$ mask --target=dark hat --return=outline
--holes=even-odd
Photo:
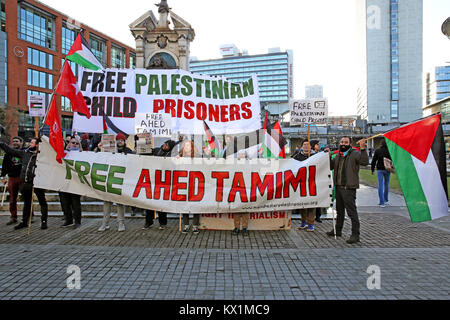
[[[81,136],[81,140],[89,140],[89,135],[90,134],[86,133]]]
[[[168,139],[170,140],[165,141],[163,145],[166,144],[168,145],[170,150],[175,146],[176,142],[172,140]]]
[[[310,144],[312,149],[313,148],[314,148],[315,145],[320,143],[320,141],[318,140],[311,140]]]

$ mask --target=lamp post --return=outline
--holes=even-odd
[[[447,36],[450,40],[450,17],[446,19],[443,23],[441,29],[443,34]]]

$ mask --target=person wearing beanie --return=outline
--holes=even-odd
[[[104,201],[104,208],[103,212],[104,212],[103,220],[102,224],[98,230],[100,232],[110,229],[109,225],[112,202]],[[120,133],[116,135],[117,153],[130,154],[134,152],[131,149],[127,147],[125,143],[126,139],[127,139],[123,133]],[[121,232],[125,231],[125,223],[124,225],[126,207],[125,205],[116,203],[117,207],[118,219],[118,231]]]

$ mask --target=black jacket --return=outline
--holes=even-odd
[[[2,168],[0,177],[6,177],[7,174],[10,177],[20,177],[21,167],[22,169],[21,159],[18,157],[11,156],[11,155],[6,153],[3,160]],[[19,150],[21,149],[17,149],[15,150]]]
[[[153,155],[155,156],[162,157],[170,157],[172,156],[172,152],[175,146],[181,142],[176,142],[172,140],[169,140],[164,143],[167,143],[169,146],[169,150],[166,151],[162,149],[162,145],[160,148],[156,148],[154,151]]]
[[[300,151],[295,154],[294,154],[292,158],[298,161],[304,161],[308,159],[308,157],[307,152],[305,155],[301,149]],[[310,156],[312,156],[316,153],[313,151],[311,151]]]
[[[386,170],[385,166],[384,165],[384,159],[385,157],[391,160],[391,157],[387,147],[380,147],[380,148],[376,150],[372,159],[371,165],[371,169],[373,173],[375,169],[375,165],[377,170]]]
[[[29,149],[29,148],[22,150],[13,149],[3,142],[0,142],[0,148],[4,150],[8,154],[12,156],[20,158],[22,167],[21,166],[20,179],[25,183],[29,183],[33,184],[33,180],[35,175],[35,169],[37,154],[37,152]]]
[[[118,148],[117,151],[119,152],[116,152],[120,154],[122,153],[126,155],[127,154],[131,154],[134,152],[131,149],[125,146],[122,148]]]

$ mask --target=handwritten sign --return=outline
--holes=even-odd
[[[292,100],[290,103],[291,120],[291,125],[316,124],[326,124],[328,116],[328,103],[327,99],[307,99],[303,100]]]
[[[135,134],[146,133],[150,133],[154,137],[172,137],[172,119],[170,114],[146,113],[136,113],[135,120]]]

